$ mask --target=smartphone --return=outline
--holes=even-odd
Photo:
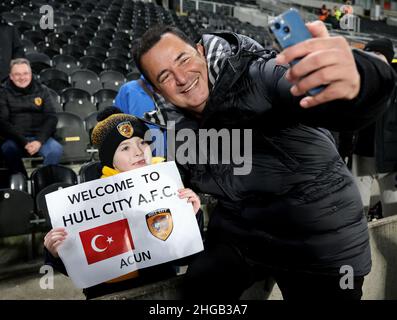
[[[306,40],[312,38],[312,36],[305,24],[297,9],[291,8],[290,9],[275,17],[269,24],[268,29],[271,37],[280,51],[284,49]],[[315,95],[321,92],[326,86],[322,86],[309,90],[308,93],[310,95]],[[292,65],[296,64],[299,60],[299,59],[291,62]]]

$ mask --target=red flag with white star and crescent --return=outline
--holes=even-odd
[[[133,250],[134,246],[130,230],[127,219],[123,219],[118,221],[117,221],[80,232],[79,233],[88,264],[92,264],[112,257]]]

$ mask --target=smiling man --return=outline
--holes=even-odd
[[[324,128],[336,130],[354,130],[373,121],[373,116],[383,111],[394,86],[395,77],[391,68],[377,58],[373,58],[361,51],[353,51],[343,37],[330,37],[324,25],[318,21],[307,25],[314,38],[282,51],[276,58],[276,52],[267,50],[250,38],[232,33],[204,34],[198,44],[192,42],[178,29],[167,26],[158,26],[147,31],[134,51],[134,60],[145,77],[163,97],[178,107],[185,116],[176,129],[192,129],[198,134],[200,128],[223,130],[252,129],[252,169],[248,175],[234,175],[232,169],[237,164],[189,163],[183,166],[190,178],[191,187],[204,193],[212,194],[219,200],[209,220],[205,251],[198,256],[189,267],[186,277],[186,299],[238,299],[244,290],[270,273],[275,279],[285,299],[361,299],[364,277],[371,270],[371,261],[368,231],[360,196],[351,174],[338,153],[330,132]],[[344,284],[341,272],[348,265],[351,271],[348,289]],[[327,86],[322,92],[310,97],[304,93],[321,85]],[[286,64],[299,58],[299,62],[290,68]]]
[[[9,79],[5,82],[4,87],[0,89],[0,135],[7,140],[0,147],[7,165],[13,173],[21,172],[27,175],[22,161],[22,157],[31,156],[38,154],[44,157],[44,165],[51,164],[58,164],[64,148],[52,137],[56,129],[57,120],[54,107],[53,102],[47,87],[41,84],[32,78],[32,71],[28,60],[20,58],[11,61]]]

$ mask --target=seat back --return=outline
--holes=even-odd
[[[48,165],[36,169],[32,172],[31,176],[32,186],[32,193],[35,198],[39,192],[46,187],[52,184],[60,182],[68,183],[72,185],[77,183],[77,175],[71,168],[60,165]]]
[[[82,182],[86,182],[101,178],[102,173],[102,169],[103,167],[100,161],[93,161],[83,165],[80,169],[79,173],[80,181]]]
[[[45,219],[45,222],[42,224],[40,226],[41,231],[49,231],[52,227],[47,205],[45,197],[48,194],[59,190],[73,185],[75,184],[73,184],[65,182],[56,182],[43,188],[36,196],[35,200],[36,204],[36,210],[39,217],[40,218]]]
[[[58,118],[58,121],[55,134],[55,138],[60,142],[63,147],[63,154],[61,159],[61,163],[65,163],[87,161],[90,159],[90,155],[87,152],[87,147],[89,144],[89,139],[87,134],[85,130],[83,120],[79,118],[79,116],[66,112],[61,112],[56,114]]]
[[[32,197],[27,193],[22,191],[9,189],[0,189],[0,237],[5,237],[28,234],[32,231],[32,225],[30,221],[33,216],[34,208],[34,203]]]

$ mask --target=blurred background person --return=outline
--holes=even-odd
[[[353,157],[352,172],[355,177],[367,215],[369,213],[369,220],[382,217],[382,212],[384,217],[397,214],[397,149],[397,105],[396,90],[393,98],[388,101],[389,105],[385,113],[379,116],[377,120],[372,124],[357,132],[354,138],[353,147]],[[392,42],[389,39],[383,38],[368,42],[364,49],[366,51],[376,55],[386,63],[391,64],[394,56],[394,50]],[[369,212],[374,180],[378,181],[380,196],[380,203]]]

